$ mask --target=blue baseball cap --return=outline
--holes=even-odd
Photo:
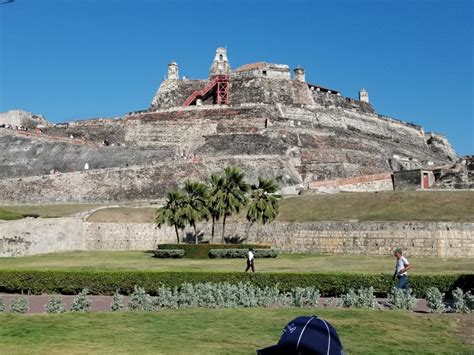
[[[288,323],[283,330],[283,333],[278,344],[263,349],[257,350],[257,355],[276,355],[281,354],[290,355],[294,354],[305,355],[344,355],[343,348],[335,328],[326,321],[316,316],[303,316],[296,318]]]

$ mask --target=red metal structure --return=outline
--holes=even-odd
[[[183,106],[189,106],[195,104],[198,98],[204,100],[213,95],[214,99],[214,103],[221,104],[229,104],[230,76],[228,75],[217,75],[202,89],[196,91],[191,94],[184,102]]]

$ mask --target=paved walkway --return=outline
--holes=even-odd
[[[9,312],[11,300],[16,297],[25,297],[28,299],[29,307],[28,313],[45,313],[44,305],[48,302],[50,295],[32,295],[10,294],[4,294],[0,293],[0,298],[2,298],[5,304],[5,311]],[[110,307],[112,302],[112,296],[99,296],[89,295],[88,297],[92,302],[92,311],[110,311]],[[424,313],[430,312],[424,299],[418,299],[417,305],[414,311]],[[71,304],[76,296],[63,295],[62,298],[66,308],[69,309]],[[322,308],[335,308],[335,305],[327,306],[324,305],[329,298],[325,298],[321,297],[319,301],[319,306]],[[383,298],[379,298],[378,301],[381,306],[386,309],[390,308],[387,304],[387,299]],[[129,302],[130,296],[123,296],[122,301],[125,306]]]

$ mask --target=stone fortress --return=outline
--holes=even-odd
[[[339,91],[306,81],[304,68],[294,68],[293,78],[288,65],[261,62],[245,64],[232,71],[225,48],[218,48],[210,68],[209,78],[202,80],[190,80],[180,76],[178,64],[173,61],[169,63],[167,77],[161,84],[147,110],[128,113],[124,117],[93,119],[60,124],[49,124],[44,118],[19,111],[10,111],[0,116],[0,203],[111,202],[161,199],[167,190],[190,178],[203,179],[229,165],[240,165],[246,172],[249,181],[254,182],[259,175],[274,177],[285,194],[304,193],[318,191],[375,191],[399,188],[472,188],[472,158],[460,161],[444,135],[425,132],[422,127],[378,114],[370,103],[368,91],[361,89],[358,100],[343,96]]]

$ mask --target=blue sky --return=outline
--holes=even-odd
[[[94,0],[17,0],[12,3],[0,6],[0,112],[19,108],[44,116],[53,122],[100,117],[116,117],[130,111],[146,109],[163,78],[169,61],[176,60],[180,67],[180,74],[193,78],[206,78],[217,46],[227,46],[230,64],[234,67],[260,60],[305,67],[307,81],[340,90],[343,95],[356,98],[359,89],[363,87],[368,90],[371,102],[379,113],[424,126],[425,130],[445,134],[460,155],[474,154],[473,79],[473,0],[417,0],[275,1],[210,1]]]

